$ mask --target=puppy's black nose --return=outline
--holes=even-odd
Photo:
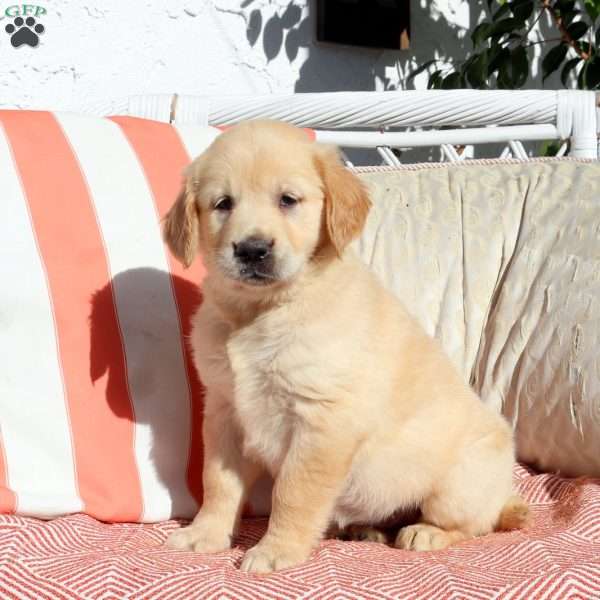
[[[234,256],[241,262],[245,264],[257,263],[261,262],[270,257],[274,244],[274,240],[269,240],[259,237],[252,236],[239,243],[233,243]]]

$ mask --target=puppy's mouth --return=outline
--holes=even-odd
[[[271,273],[261,270],[260,267],[250,266],[245,265],[239,268],[239,280],[247,284],[255,286],[264,286],[271,285],[278,282],[280,280]]]

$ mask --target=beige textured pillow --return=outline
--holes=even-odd
[[[360,254],[427,329],[441,340],[447,352],[486,402],[505,414],[515,428],[519,458],[544,470],[558,470],[569,475],[600,475],[600,164],[596,162],[553,160],[524,162],[490,161],[486,164],[458,164],[360,174],[370,187],[375,204],[363,236],[355,243]]]

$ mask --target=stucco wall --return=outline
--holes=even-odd
[[[147,93],[217,94],[249,94],[282,91],[377,90],[426,86],[426,74],[407,84],[404,77],[415,65],[434,57],[462,57],[470,46],[467,30],[479,19],[483,3],[458,0],[412,0],[412,37],[410,50],[396,52],[315,45],[315,13],[313,0],[105,0],[101,2],[58,0],[38,3],[48,11],[37,19],[46,28],[37,47],[12,47],[5,26],[13,21],[4,12],[15,3],[5,0],[0,5],[0,107],[10,107],[80,110],[116,97]]]

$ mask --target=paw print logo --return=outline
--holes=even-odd
[[[25,21],[22,17],[16,17],[12,24],[6,25],[5,30],[7,34],[11,35],[10,39],[12,46],[16,48],[25,44],[35,48],[39,42],[39,34],[42,34],[45,30],[44,26],[36,21],[33,17],[29,16]]]

